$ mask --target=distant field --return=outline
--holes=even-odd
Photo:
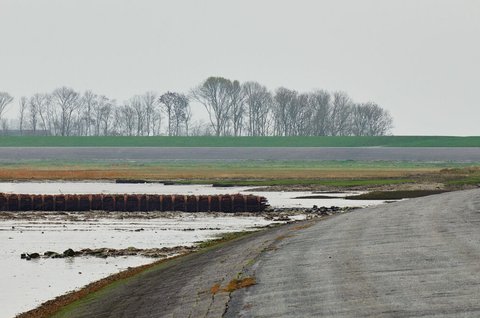
[[[463,165],[444,165],[400,162],[322,162],[300,161],[258,161],[224,162],[213,161],[209,162],[181,161],[152,162],[146,163],[124,162],[119,163],[97,162],[76,162],[56,160],[52,161],[31,161],[4,163],[0,163],[0,180],[24,180],[61,179],[70,180],[93,179],[126,179],[183,180],[188,183],[216,183],[221,180],[225,184],[233,180],[233,183],[245,184],[241,180],[249,180],[249,184],[255,185],[280,183],[289,180],[288,182],[302,184],[323,182],[329,179],[354,179],[371,178],[375,179],[392,178],[405,178],[412,174],[419,174],[437,171],[445,167],[459,168]],[[269,180],[266,184],[264,180]]]
[[[243,161],[236,162],[220,161],[201,162],[193,161],[130,162],[81,162],[56,160],[52,161],[33,161],[17,162],[0,162],[0,181],[19,180],[111,180],[119,179],[128,180],[161,180],[189,184],[216,184],[224,186],[241,185],[255,186],[318,185],[338,187],[366,186],[379,185],[398,185],[406,183],[441,183],[454,187],[480,184],[480,163],[435,163],[380,161],[371,162],[361,161]]]
[[[55,136],[39,137],[32,137],[28,136],[16,137],[2,136],[0,140],[0,147],[480,147],[480,136],[470,137],[426,136],[390,136],[368,137],[208,137],[204,136],[198,137],[168,137],[164,136],[146,137],[113,137],[109,136],[93,137],[59,137]]]

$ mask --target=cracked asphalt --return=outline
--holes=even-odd
[[[218,283],[223,289],[232,280],[239,277],[255,260],[262,252],[268,248],[281,237],[295,228],[297,224],[283,226],[254,233],[239,240],[235,240],[200,253],[192,254],[167,262],[163,265],[155,267],[131,278],[125,282],[108,287],[95,296],[85,299],[70,310],[64,313],[61,317],[95,317],[99,318],[140,317],[220,317],[226,312],[231,293],[221,291],[214,294],[210,290]]]
[[[193,254],[142,274],[84,301],[65,317],[480,317],[480,189],[443,194],[358,210],[317,221],[289,225],[257,233],[200,254]],[[254,276],[257,284],[231,293],[223,292],[212,294],[210,288],[217,283],[224,287],[232,278]]]

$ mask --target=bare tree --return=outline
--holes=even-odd
[[[95,125],[96,120],[92,117],[92,114],[99,101],[99,96],[91,91],[86,91],[83,95],[81,99],[82,99],[83,108],[82,121],[84,122],[85,128],[85,135],[89,136],[92,135],[92,126]]]
[[[169,136],[173,135],[177,136],[181,134],[181,128],[183,124],[188,125],[188,121],[190,120],[191,114],[188,97],[184,94],[173,92],[168,92],[159,97],[159,101],[162,106],[162,110],[164,111],[167,116],[168,122],[168,128],[167,132]]]
[[[220,77],[210,77],[200,85],[191,91],[192,98],[200,103],[204,106],[208,113],[211,125],[217,137],[224,133],[229,119],[231,105],[230,96],[232,83],[230,80]]]
[[[160,135],[161,135],[162,121],[162,113],[161,109],[157,108],[155,108],[152,113],[152,134],[157,136]]]
[[[60,87],[62,88],[55,89],[52,95],[53,100],[59,108],[60,112],[60,132],[61,136],[66,136],[70,135],[72,122],[72,116],[75,110],[79,108],[81,104],[79,102],[79,94],[71,88],[65,87]]]
[[[116,121],[118,121],[123,130],[123,134],[125,134],[128,136],[133,136],[134,134],[135,129],[136,125],[135,118],[135,110],[129,105],[123,105],[120,109],[117,115],[120,118]]]
[[[13,101],[13,97],[9,94],[6,92],[0,92],[0,121],[7,106],[8,105]]]
[[[20,108],[19,109],[19,126],[20,134],[23,135],[23,131],[25,119],[25,114],[28,104],[27,98],[23,96],[20,99],[19,104]]]
[[[171,92],[167,92],[160,96],[159,101],[161,105],[164,112],[166,113],[168,122],[168,136],[172,136],[173,131],[172,129],[173,119],[174,109],[177,98],[177,93]]]
[[[384,135],[388,133],[392,127],[393,120],[388,112],[384,110],[376,104],[372,103],[366,103],[364,104],[357,104],[353,107],[352,112],[352,134],[358,136],[375,136]]]
[[[30,98],[29,103],[29,120],[30,126],[34,133],[36,132],[39,121],[39,118],[44,130],[48,130],[49,132],[53,134],[52,128],[53,120],[52,116],[49,116],[50,112],[49,106],[50,106],[49,100],[49,96],[45,94],[35,94]]]
[[[107,134],[108,132],[108,124],[111,118],[110,118],[113,113],[113,106],[114,102],[107,97],[103,95],[96,95],[91,105],[91,109],[90,111],[91,115],[91,119],[89,120],[93,125],[93,135],[97,136],[101,135],[105,135],[105,126],[107,126]]]
[[[109,135],[110,125],[112,117],[114,106],[114,104],[109,99],[109,101],[105,103],[101,110],[102,114],[100,120],[102,124],[103,130],[103,135],[105,136]]]
[[[3,135],[7,135],[8,134],[9,126],[8,120],[5,118],[1,120],[1,125],[3,133]]]
[[[291,135],[303,136],[307,136],[312,134],[313,119],[313,109],[309,101],[309,94],[305,93],[298,95],[294,102],[293,107],[291,111],[292,123],[293,127]]]
[[[330,116],[329,122],[330,128],[330,134],[333,136],[345,136],[350,135],[350,119],[352,108],[352,102],[350,98],[346,93],[342,92],[335,92],[333,95],[333,101]]]
[[[152,127],[155,109],[157,107],[158,103],[158,99],[156,93],[152,92],[147,92],[142,96],[144,112],[145,120],[145,133],[148,137],[151,133]]]
[[[242,132],[244,115],[245,115],[245,106],[244,99],[245,101],[244,93],[241,86],[239,81],[234,80],[231,84],[229,93],[231,118],[233,126],[233,136],[240,136]]]
[[[129,100],[129,106],[134,110],[136,127],[136,135],[141,137],[144,133],[145,113],[145,111],[144,106],[142,102],[142,98],[138,95],[133,97]]]
[[[329,120],[331,108],[330,102],[331,100],[330,94],[328,92],[321,90],[317,90],[309,95],[309,99],[308,101],[313,111],[312,120],[312,135],[319,136],[327,136],[329,129]]]
[[[185,136],[189,136],[189,131],[190,125],[192,118],[193,115],[191,109],[190,104],[188,104],[185,111],[184,116],[185,135]]]
[[[130,98],[126,103],[117,106],[115,100],[89,91],[81,94],[70,88],[62,87],[55,90],[50,94],[36,94],[28,98],[22,97],[19,101],[18,123],[21,133],[27,125],[35,131],[42,129],[53,135],[126,135],[149,136],[162,134],[162,117],[165,113],[168,120],[167,132],[169,136],[188,135],[235,135],[264,136],[268,135],[291,136],[312,136],[383,135],[388,134],[393,126],[393,120],[388,111],[373,103],[354,103],[345,92],[330,93],[322,90],[304,93],[282,87],[278,88],[274,95],[264,86],[256,82],[242,83],[219,77],[209,77],[197,87],[192,90],[190,96],[204,106],[209,116],[209,125],[198,120],[191,124],[193,118],[189,98],[182,93],[168,92],[158,97],[156,93],[150,92]],[[0,93],[0,116],[13,98],[6,93]],[[8,127],[8,123],[0,119],[0,127]]]
[[[297,116],[298,111],[297,98],[297,93],[296,91],[281,87],[282,88],[277,89],[274,98],[274,107],[273,112],[275,123],[275,134],[282,136],[288,136],[290,135]]]
[[[177,94],[177,98],[175,99],[174,108],[174,113],[175,131],[175,135],[178,136],[180,135],[181,129],[182,124],[185,123],[186,116],[189,109],[189,101],[188,97],[183,94]]]
[[[268,134],[269,120],[269,114],[272,107],[273,99],[271,94],[266,87],[256,82],[247,82],[242,85],[242,87],[245,100],[247,123],[248,136],[264,136]]]

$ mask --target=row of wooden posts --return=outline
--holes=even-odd
[[[237,194],[231,195],[172,195],[150,194],[65,194],[47,195],[13,194],[0,193],[0,211],[89,211],[93,210],[114,211],[172,211],[195,212],[262,212],[267,206],[267,199],[261,196]]]

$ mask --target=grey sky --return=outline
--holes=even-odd
[[[122,101],[133,95],[150,90],[161,92],[168,90],[186,91],[210,75],[222,76],[242,81],[257,80],[272,89],[283,86],[303,91],[315,89],[344,90],[356,101],[374,101],[391,112],[395,121],[394,134],[465,135],[480,135],[480,0],[450,0],[335,0],[329,1],[281,0],[179,0],[175,1],[113,0],[0,0],[0,91],[6,91],[15,96],[50,91],[63,84],[81,90],[90,89]],[[8,116],[15,116],[13,107]]]

